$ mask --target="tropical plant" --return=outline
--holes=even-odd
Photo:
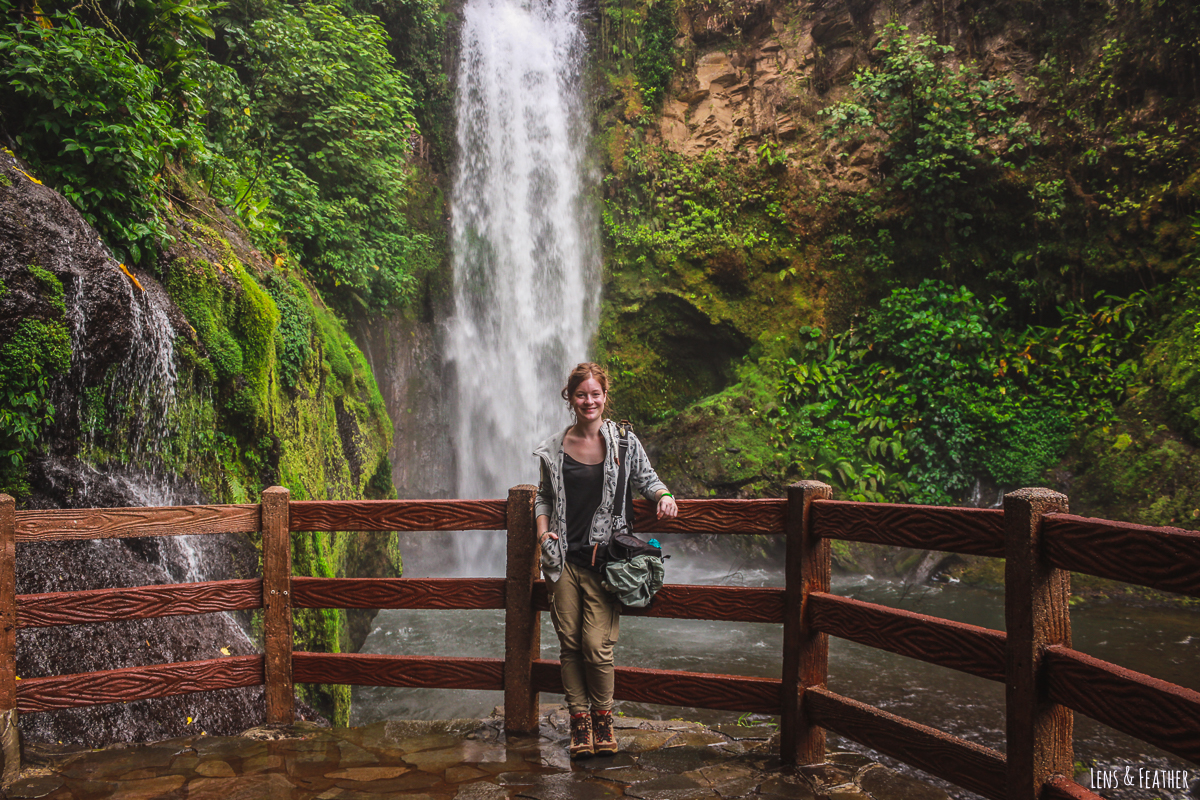
[[[853,80],[854,97],[820,112],[828,118],[827,136],[864,135],[882,141],[885,153],[885,180],[890,188],[905,195],[917,213],[909,217],[930,230],[945,228],[961,235],[969,235],[984,182],[978,174],[984,169],[1019,167],[1023,150],[1039,138],[1018,113],[1020,103],[1008,79],[985,80],[973,66],[952,64],[953,49],[928,35],[910,36],[906,25],[889,24],[878,48],[881,57],[873,67],[861,70]]]
[[[803,328],[797,355],[781,364],[779,383],[780,406],[774,412],[781,445],[799,444],[809,455],[804,469],[836,482],[851,499],[904,498],[940,504],[960,497],[981,478],[1009,486],[1035,481],[1063,452],[1077,421],[1108,420],[1126,384],[1134,377],[1134,362],[1149,321],[1150,295],[1141,292],[1126,299],[1098,294],[1090,311],[1075,303],[1061,308],[1061,325],[1012,331],[1005,327],[1009,313],[1003,297],[984,302],[966,289],[927,279],[915,288],[898,288],[849,330],[823,340],[818,329]]]

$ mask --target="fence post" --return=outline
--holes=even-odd
[[[507,556],[505,590],[505,637],[504,702],[506,731],[516,733],[532,733],[538,730],[539,705],[538,693],[532,688],[532,663],[540,655],[540,632],[539,615],[533,608],[533,584],[538,568],[537,534],[534,513],[534,500],[537,489],[531,485],[520,485],[510,489],[507,504]]]
[[[267,723],[291,724],[294,720],[294,689],[292,675],[292,648],[293,626],[290,592],[292,565],[289,513],[289,490],[275,485],[263,491],[261,510],[263,558],[263,591],[265,658],[265,694]]]
[[[14,498],[0,493],[0,750],[3,760],[0,770],[0,785],[6,787],[20,776],[20,748],[16,694],[16,615],[15,552],[16,527]]]
[[[832,487],[816,481],[801,481],[788,486],[786,523],[785,600],[780,758],[783,764],[790,766],[825,762],[825,731],[810,721],[802,708],[803,687],[826,685],[828,669],[828,636],[810,628],[804,615],[809,592],[827,592],[830,587],[831,561],[829,543],[815,533],[812,523],[812,501],[832,498]]]
[[[1073,775],[1073,715],[1068,708],[1048,701],[1041,666],[1044,648],[1053,644],[1071,645],[1069,609],[1070,572],[1050,566],[1041,556],[1040,540],[1043,515],[1068,510],[1067,496],[1042,488],[1025,488],[1005,495],[1003,504],[1006,541],[1005,552],[1006,674],[1007,800],[1036,800],[1048,778],[1055,774]]]

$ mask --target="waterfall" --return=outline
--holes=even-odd
[[[468,0],[464,11],[457,97],[458,162],[452,193],[452,239],[456,314],[449,322],[446,350],[456,378],[457,422],[454,431],[458,497],[503,498],[511,486],[536,481],[537,471],[531,453],[537,442],[571,420],[559,393],[571,366],[586,359],[598,312],[599,276],[598,223],[589,198],[592,184],[585,162],[586,118],[582,95],[582,70],[585,48],[576,0]],[[464,534],[457,537],[458,571],[465,575],[501,574],[504,562],[502,536]]]

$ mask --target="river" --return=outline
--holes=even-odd
[[[1004,750],[1004,685],[831,637],[829,689],[989,747]],[[1072,608],[1074,646],[1082,652],[1200,691],[1200,609],[1140,606],[1117,601],[1089,602]],[[782,625],[637,618],[622,619],[617,664],[774,678],[781,672]],[[383,610],[362,652],[419,655],[503,657],[503,611],[421,611]],[[846,596],[1000,630],[1004,629],[1003,592],[954,584],[915,586],[861,576],[835,576],[832,591]],[[353,722],[357,725],[389,718],[435,718],[485,716],[503,700],[499,692],[395,689],[376,687],[354,687]],[[1075,759],[1106,769],[1185,769],[1200,779],[1200,770],[1191,764],[1076,714]],[[783,586],[783,573],[777,565],[746,562],[732,552],[688,553],[663,536],[668,552],[676,551],[668,563],[669,583],[762,586]],[[618,702],[616,710],[632,716],[693,719],[708,722],[733,722],[740,716],[735,713]],[[406,559],[405,574],[413,578],[440,575],[437,548],[421,548],[425,555]],[[1099,792],[1106,798],[1185,800],[1187,793],[1133,787]],[[542,615],[542,657],[557,660],[557,641],[546,613]],[[834,745],[867,752],[857,745],[833,738]],[[561,702],[561,697],[543,694],[542,703]],[[1077,779],[1086,786],[1090,776],[1085,769]],[[975,797],[959,790],[955,796]]]

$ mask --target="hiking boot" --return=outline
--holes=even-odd
[[[571,734],[569,752],[572,759],[590,758],[594,753],[592,722],[592,716],[586,711],[571,714],[570,721]]]
[[[611,756],[616,754],[618,746],[614,736],[611,710],[593,710],[591,717],[593,732],[593,746],[594,754],[598,756]]]

